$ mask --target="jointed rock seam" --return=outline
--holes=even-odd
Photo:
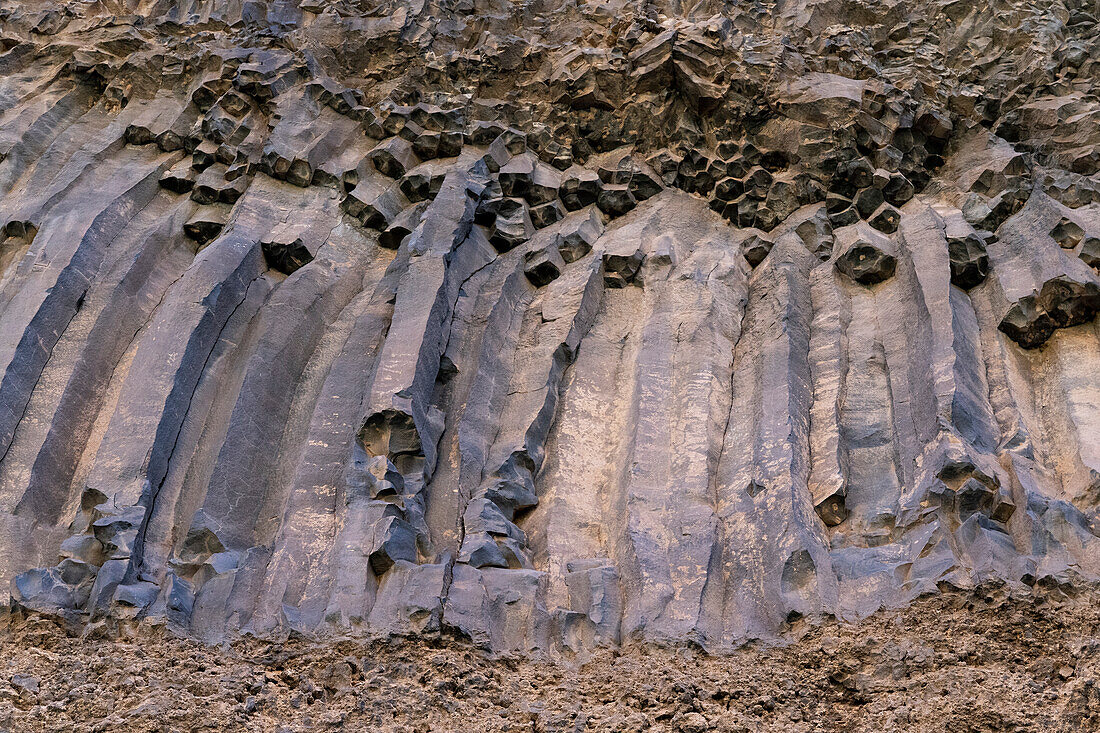
[[[1100,278],[1100,34],[1094,1],[837,0],[700,4],[473,0],[138,2],[0,0],[0,575],[16,607],[80,618],[105,614],[157,619],[198,638],[350,629],[371,634],[457,633],[493,650],[564,654],[635,642],[694,643],[716,651],[829,615],[853,620],[946,586],[1068,584],[1100,578]]]

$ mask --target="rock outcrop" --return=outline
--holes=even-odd
[[[158,620],[201,639],[350,629],[376,635],[456,633],[492,650],[568,656],[630,643],[693,643],[713,652],[828,616],[854,620],[947,587],[1068,585],[1100,578],[1100,35],[1093,6],[1076,0],[984,6],[928,0],[681,5],[664,3],[346,3],[73,3],[0,0],[0,564],[14,607],[77,618],[104,615]]]

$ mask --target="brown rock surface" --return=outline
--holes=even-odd
[[[98,623],[81,635],[68,635],[60,623],[40,617],[14,621],[0,641],[4,664],[0,687],[0,726],[25,733],[154,730],[162,731],[233,730],[276,733],[346,730],[398,733],[557,731],[701,733],[808,733],[825,730],[888,733],[1007,730],[1075,733],[1100,727],[1100,616],[1096,589],[1069,597],[1054,587],[1021,599],[1008,597],[1003,588],[989,587],[921,599],[905,610],[883,611],[857,625],[799,626],[794,644],[751,644],[722,657],[709,656],[696,649],[623,649],[549,663],[516,657],[489,657],[454,638],[384,641],[341,638],[264,641],[248,638],[215,647],[176,637],[153,625]]]

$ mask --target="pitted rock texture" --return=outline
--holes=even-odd
[[[1082,584],[1100,577],[1100,278],[1100,61],[1096,5],[1082,2],[972,4],[929,0],[723,4],[427,2],[63,3],[0,0],[0,573],[15,607],[79,620],[101,616],[148,618],[204,640],[291,633],[458,634],[494,651],[570,656],[633,643],[694,644],[715,652],[830,616],[852,621],[945,588]]]

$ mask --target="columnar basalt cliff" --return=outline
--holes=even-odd
[[[207,641],[251,633],[458,634],[492,650],[568,656],[631,643],[695,644],[714,652],[829,616],[851,621],[939,590],[999,581],[1015,587],[1085,584],[1100,577],[1100,32],[1095,1],[841,0],[715,3],[452,0],[179,2],[0,0],[0,574],[15,608],[66,616],[148,618]]]

